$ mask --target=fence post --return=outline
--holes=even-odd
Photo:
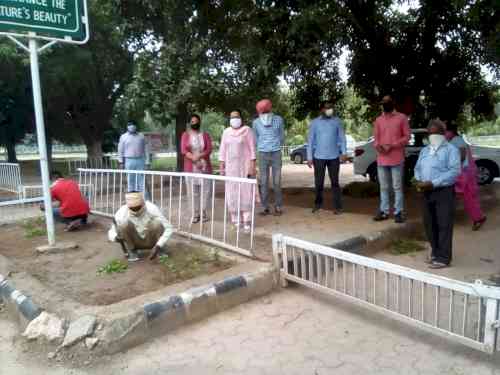
[[[494,353],[497,348],[497,344],[499,324],[499,313],[498,309],[499,301],[495,299],[489,298],[486,301],[486,309],[484,323],[484,343],[487,353]]]
[[[280,234],[274,234],[272,238],[273,252],[273,257],[274,265],[278,271],[278,275],[281,286],[285,289],[288,285],[288,282],[282,274],[281,270],[282,271],[280,255],[283,256],[283,252],[287,250],[286,249],[283,242],[283,236]]]

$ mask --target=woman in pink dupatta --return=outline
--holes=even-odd
[[[233,111],[230,115],[230,127],[225,130],[222,137],[219,153],[220,167],[221,174],[226,176],[243,178],[254,177],[256,172],[255,162],[256,160],[255,137],[251,128],[242,124],[241,111]],[[232,222],[236,227],[243,223],[245,232],[250,231],[252,209],[252,205],[255,193],[255,185],[245,184],[240,184],[236,182],[226,182],[226,201]]]
[[[463,198],[464,208],[470,218],[472,219],[473,223],[472,230],[477,231],[483,225],[487,218],[483,213],[480,206],[479,189],[477,181],[477,167],[473,158],[471,150],[469,146],[457,132],[457,128],[452,124],[448,125],[446,135],[448,142],[456,146],[460,150],[462,159],[462,171],[457,180],[455,186],[456,193]]]

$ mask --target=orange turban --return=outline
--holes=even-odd
[[[272,104],[271,100],[267,99],[261,99],[263,100],[258,101],[256,105],[256,109],[258,114],[266,113],[271,112],[272,108]]]

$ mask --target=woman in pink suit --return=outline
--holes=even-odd
[[[222,138],[219,152],[220,168],[221,174],[226,176],[243,178],[254,177],[256,173],[256,160],[255,137],[251,128],[243,124],[240,111],[233,111],[230,115],[230,126],[224,132]],[[250,231],[253,198],[255,193],[255,186],[248,184],[240,184],[236,182],[226,182],[226,200],[233,225],[238,226],[243,223],[245,232]]]

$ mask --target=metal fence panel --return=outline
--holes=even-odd
[[[492,353],[499,349],[498,335],[500,306],[500,288],[487,286],[479,282],[473,284],[450,279],[377,260],[276,234],[273,238],[273,249],[274,261],[280,272],[280,277],[283,284],[292,281],[339,297],[431,333],[440,335],[481,351]]]
[[[17,194],[20,194],[22,190],[21,173],[19,164],[15,163],[0,163],[0,189]]]
[[[92,212],[99,215],[110,217],[125,203],[125,195],[127,191],[144,191],[146,199],[157,205],[174,227],[177,233],[228,249],[246,256],[253,256],[255,225],[255,211],[257,188],[256,180],[252,179],[200,174],[157,171],[140,171],[97,169],[79,169],[79,184],[86,187]],[[200,215],[200,221],[195,220]]]
[[[25,199],[13,200],[4,202],[0,202],[0,225],[5,224],[9,224],[17,222],[21,220],[39,217],[43,217],[43,213],[40,209],[40,204],[43,203],[43,197],[35,197],[37,198]]]

